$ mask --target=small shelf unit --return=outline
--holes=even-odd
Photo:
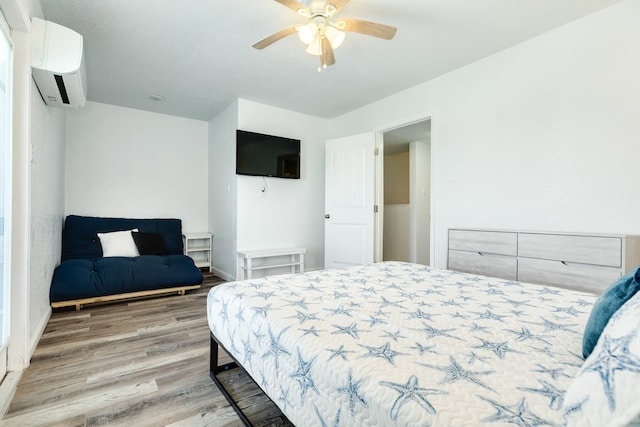
[[[205,268],[208,272],[212,272],[212,234],[207,232],[200,233],[187,233],[183,234],[184,254],[192,258],[195,264],[199,268]]]
[[[259,250],[239,251],[238,256],[241,262],[241,280],[246,279],[252,279],[254,270],[274,269],[278,268],[289,267],[291,273],[296,273],[297,269],[300,273],[304,273],[304,256],[306,252],[306,248],[287,248],[285,249],[271,249]],[[257,259],[266,259],[263,263],[256,265],[252,262]]]

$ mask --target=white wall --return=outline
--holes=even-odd
[[[302,247],[308,248],[305,257],[305,269],[318,269],[324,267],[324,185],[325,143],[328,133],[328,120],[241,99],[239,103],[238,129],[292,138],[301,140],[301,176],[300,180],[238,176],[238,238],[237,246],[239,250],[249,250],[273,248]],[[267,188],[265,196],[261,197],[259,192],[265,182]]]
[[[51,312],[49,297],[49,291],[54,269],[59,264],[61,251],[61,237],[64,214],[65,136],[65,112],[57,108],[47,107],[42,100],[33,82],[32,84],[31,99],[31,167],[30,198],[30,221],[29,304],[30,354],[34,350],[47,323]]]
[[[209,124],[209,157],[208,161],[209,203],[209,231],[213,233],[213,268],[217,275],[227,280],[234,280],[236,276],[237,228],[237,182],[235,172],[235,142],[238,119],[238,102],[236,101],[215,117]]]
[[[435,236],[435,267],[446,266],[447,229],[453,227],[488,227],[586,232],[640,233],[637,216],[640,200],[636,195],[640,174],[637,164],[640,148],[637,142],[640,92],[640,24],[640,1],[627,0],[548,33],[433,80],[336,118],[331,123],[331,136],[335,137],[380,129],[432,115],[432,151],[434,164]]]
[[[67,112],[65,213],[96,216],[133,217],[173,217],[182,219],[184,232],[208,231],[208,127],[207,122],[125,108],[101,103],[88,102],[84,108]]]

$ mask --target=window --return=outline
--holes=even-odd
[[[10,275],[11,209],[11,165],[12,119],[12,46],[9,29],[2,15],[0,13],[0,178],[1,184],[0,189],[0,351],[4,356],[9,336],[10,302]],[[6,370],[6,355],[0,361],[0,374]]]

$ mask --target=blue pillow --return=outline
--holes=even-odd
[[[595,302],[588,320],[583,337],[583,357],[586,358],[591,354],[604,328],[613,314],[626,302],[633,297],[640,288],[640,267],[622,277],[608,288],[600,298]]]

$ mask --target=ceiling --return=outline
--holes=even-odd
[[[395,37],[390,41],[349,32],[343,45],[335,51],[336,64],[318,72],[319,58],[306,53],[296,35],[292,35],[260,51],[250,47],[257,41],[287,26],[305,22],[304,18],[273,0],[47,0],[41,0],[45,19],[64,25],[83,35],[88,82],[88,100],[208,121],[236,99],[241,98],[325,118],[331,118],[431,79],[620,1],[608,0],[351,0],[337,16],[378,22],[399,28]],[[156,95],[163,97],[163,102],[150,99]]]

